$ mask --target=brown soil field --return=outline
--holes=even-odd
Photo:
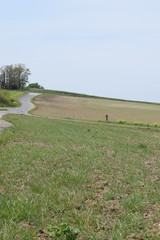
[[[33,112],[34,115],[44,116],[56,118],[69,118],[85,120],[100,121],[104,120],[107,113],[109,117],[109,121],[115,121],[124,120],[128,122],[160,123],[160,105],[156,104],[131,102],[116,100],[100,99],[77,97],[64,96],[44,95],[39,95],[34,101],[36,107]]]

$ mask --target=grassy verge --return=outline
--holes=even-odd
[[[95,125],[88,123],[77,123],[13,115],[9,115],[4,118],[16,126],[12,128],[6,129],[0,136],[0,239],[7,240],[11,239],[15,240],[62,239],[58,237],[49,238],[49,232],[57,225],[59,230],[63,223],[68,223],[69,229],[78,229],[79,233],[76,240],[102,240],[111,239],[115,240],[134,239],[151,239],[156,240],[160,239],[160,177],[159,168],[160,164],[159,157],[160,147],[159,143],[160,133],[159,129],[138,129],[118,128],[113,126]]]
[[[105,124],[105,123],[108,124],[112,125],[112,124],[116,125],[131,126],[135,127],[134,126],[140,127],[153,128],[160,128],[160,122],[151,123],[135,122],[128,122],[124,120],[120,120],[117,122],[107,121],[109,122],[99,120],[98,122],[97,120],[97,122]]]
[[[12,91],[4,90],[0,90],[0,105],[1,109],[3,107],[15,107],[20,106],[20,104],[18,100],[18,98],[22,96],[25,93],[21,91]]]

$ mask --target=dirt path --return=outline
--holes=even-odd
[[[34,106],[31,102],[31,99],[40,94],[38,93],[30,93],[27,95],[22,96],[19,100],[21,104],[21,107],[11,108],[10,108],[5,111],[0,111],[0,132],[4,129],[8,127],[12,126],[12,124],[7,122],[3,120],[1,120],[2,116],[8,114],[18,114],[31,115],[27,112],[34,108]]]

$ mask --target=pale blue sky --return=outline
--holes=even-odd
[[[29,82],[38,82],[46,88],[84,93],[109,97],[160,102],[160,0],[65,0],[0,0],[0,65],[23,63],[30,68],[32,75]]]

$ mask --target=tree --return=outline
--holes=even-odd
[[[6,78],[6,74],[4,69],[2,68],[0,68],[0,88],[5,88]]]
[[[12,89],[14,85],[15,87],[16,83],[16,78],[15,74],[14,67],[13,65],[9,65],[4,67],[5,75],[5,88],[10,89]]]
[[[44,87],[40,86],[37,82],[35,83],[30,83],[28,86],[28,88],[35,88],[44,89]]]
[[[3,67],[0,68],[0,88],[9,89],[23,89],[28,82],[28,78],[31,73],[29,69],[23,64],[19,64],[15,65],[7,65]]]
[[[15,66],[15,70],[17,82],[17,88],[19,89],[23,89],[24,87],[28,82],[28,76],[32,74],[31,73],[29,69],[24,66],[26,65],[20,64],[16,65]]]

